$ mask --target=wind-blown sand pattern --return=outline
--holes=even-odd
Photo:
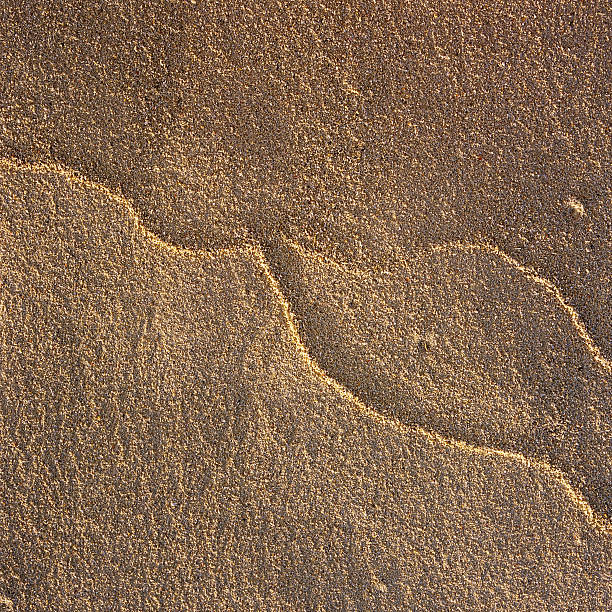
[[[286,242],[272,252],[272,265],[298,317],[298,325],[312,353],[327,372],[371,406],[406,423],[433,429],[447,436],[481,446],[504,449],[539,458],[570,474],[575,487],[584,489],[594,508],[608,516],[612,515],[610,436],[612,429],[608,407],[612,389],[611,368],[573,311],[551,283],[534,275],[496,249],[477,245],[439,245],[425,252],[416,253],[402,268],[387,272],[353,271]],[[554,311],[565,310],[565,319]]]
[[[528,609],[551,605],[564,609],[604,609],[611,595],[608,568],[611,541],[603,524],[557,470],[516,454],[472,447],[404,426],[365,407],[312,361],[299,337],[286,301],[259,248],[198,254],[168,246],[144,229],[126,201],[70,172],[41,165],[30,167],[3,161],[3,319],[2,358],[4,415],[5,459],[15,465],[12,479],[3,484],[4,524],[10,530],[16,518],[29,514],[29,531],[38,534],[36,541],[20,541],[18,557],[4,544],[3,591],[19,604],[42,608],[71,600],[73,573],[56,573],[66,563],[67,541],[87,541],[89,546],[70,559],[92,606],[110,597],[133,607],[225,606],[312,609],[318,606],[344,609],[452,606],[467,599],[473,607],[504,606]],[[40,455],[31,451],[53,432],[54,442]],[[517,579],[528,563],[530,579]],[[137,475],[137,489],[133,492],[129,474]],[[127,572],[130,558],[141,563]]]
[[[195,0],[9,1],[0,6],[0,411],[0,610],[610,610],[612,606],[611,400],[612,320],[612,238],[609,8],[598,2],[403,3],[253,2],[246,5]]]
[[[343,4],[253,1],[250,11],[235,10],[228,4],[160,1],[95,3],[87,0],[69,10],[65,0],[44,2],[44,12],[28,11],[21,2],[8,1],[0,9],[0,26],[4,33],[3,58],[0,155],[34,162],[54,160],[130,197],[149,227],[172,243],[199,249],[233,245],[246,227],[262,242],[279,233],[341,261],[354,261],[364,268],[376,262],[384,265],[414,248],[449,242],[493,244],[559,287],[607,358],[612,358],[612,207],[611,203],[612,133],[609,108],[610,40],[609,9],[603,2],[433,2],[385,2],[378,11],[354,1]],[[576,216],[573,201],[578,201],[586,214]]]

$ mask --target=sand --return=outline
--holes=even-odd
[[[612,404],[610,121],[610,13],[605,3],[392,4],[282,3],[118,2],[9,2],[0,7],[0,449],[0,610],[609,610],[612,606]]]

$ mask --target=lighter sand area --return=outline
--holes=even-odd
[[[261,250],[256,248],[199,254],[167,245],[144,229],[126,201],[66,170],[2,163],[2,377],[4,457],[16,467],[3,486],[5,533],[24,534],[17,522],[25,519],[36,540],[19,539],[18,556],[4,539],[4,592],[17,604],[43,608],[53,602],[69,602],[75,572],[63,573],[69,540],[88,543],[70,560],[92,605],[111,597],[132,606],[189,609],[204,600],[214,608],[233,600],[241,607],[287,608],[425,609],[467,601],[475,608],[499,607],[603,610],[611,595],[608,575],[611,543],[607,528],[559,470],[519,454],[479,448],[415,428],[368,408],[312,360],[298,326]],[[23,563],[34,570],[41,591],[24,588]],[[146,592],[134,592],[133,583],[147,584]]]

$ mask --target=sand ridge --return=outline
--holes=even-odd
[[[52,2],[40,13],[25,10],[19,2],[5,2],[2,21],[6,36],[2,153],[28,161],[55,160],[131,197],[149,226],[167,241],[190,247],[228,246],[246,224],[261,241],[279,229],[303,245],[313,237],[338,260],[385,261],[389,244],[405,249],[452,241],[493,244],[554,283],[578,312],[601,350],[610,358],[610,136],[607,97],[610,41],[607,13],[598,3],[438,3],[386,3],[378,12],[357,1],[342,7],[318,3],[254,3],[251,11],[239,11],[224,3],[116,2],[105,4]]]
[[[374,409],[396,419],[483,447],[500,448],[539,458],[567,473],[575,488],[582,489],[600,514],[609,516],[609,412],[610,376],[574,328],[573,316],[561,308],[556,295],[490,249],[451,245],[417,251],[400,267],[366,271],[338,263],[286,240],[284,245],[266,249],[268,260],[296,314],[300,333],[316,360],[336,379]]]
[[[520,453],[475,446],[463,441],[445,437],[435,432],[429,431],[421,427],[412,428],[395,419],[382,415],[365,404],[334,378],[325,371],[310,354],[299,333],[297,324],[289,303],[285,297],[279,284],[273,274],[261,249],[256,249],[252,252],[266,271],[269,281],[276,293],[281,304],[294,341],[298,347],[301,354],[313,371],[326,380],[340,393],[351,400],[364,412],[373,418],[383,423],[388,423],[401,431],[408,431],[415,430],[436,444],[448,445],[469,452],[473,452],[485,455],[498,456],[515,460],[523,465],[535,467],[559,480],[563,485],[569,497],[586,515],[589,521],[600,530],[608,535],[612,536],[612,525],[606,517],[595,513],[584,497],[571,486],[563,472],[542,461],[524,456]]]
[[[93,190],[126,209],[134,224],[134,228],[153,245],[178,257],[196,261],[202,258],[209,260],[242,252],[252,258],[260,268],[277,298],[294,344],[307,367],[343,397],[372,419],[402,432],[417,432],[435,445],[449,446],[467,452],[496,457],[502,457],[541,471],[559,481],[569,498],[585,515],[589,523],[606,536],[612,535],[612,525],[606,517],[594,512],[584,496],[572,486],[562,471],[543,461],[515,452],[472,445],[465,441],[452,439],[420,427],[412,427],[378,412],[367,405],[337,380],[328,374],[311,355],[299,332],[299,325],[296,321],[291,306],[271,269],[263,250],[253,238],[249,244],[232,248],[213,250],[194,250],[167,243],[144,225],[130,200],[95,182],[83,177],[79,173],[56,164],[44,163],[35,164],[25,163],[18,160],[5,158],[0,161],[0,167],[10,171],[40,174],[52,173],[60,175],[70,183]],[[540,277],[494,247],[475,245],[435,245],[431,250],[436,251],[452,248],[469,251],[483,251],[494,253],[541,285],[557,299],[570,316],[578,334],[598,365],[607,370],[609,365],[588,335],[577,314],[565,302],[558,289],[549,281]],[[348,267],[315,254],[306,252],[298,245],[292,244],[297,250],[331,264],[346,272]],[[349,270],[352,275],[369,276],[368,272],[361,270]]]

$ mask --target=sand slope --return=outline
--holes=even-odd
[[[40,168],[30,170],[4,163],[2,170],[3,317],[1,331],[2,470],[1,592],[19,609],[116,609],[120,603],[131,609],[453,609],[606,609],[612,596],[609,572],[610,538],[595,527],[559,479],[516,458],[459,447],[376,416],[319,373],[299,347],[260,250],[196,255],[166,246],[143,229],[125,202],[92,184]]]
[[[272,267],[296,315],[299,329],[310,351],[325,370],[367,404],[406,423],[420,426],[481,446],[499,448],[542,459],[569,474],[575,487],[582,490],[597,511],[612,516],[612,473],[610,403],[612,392],[612,367],[595,346],[576,315],[553,286],[525,270],[493,247],[459,244],[442,245],[411,254],[403,265],[383,271],[352,270],[286,242],[267,250]]]

